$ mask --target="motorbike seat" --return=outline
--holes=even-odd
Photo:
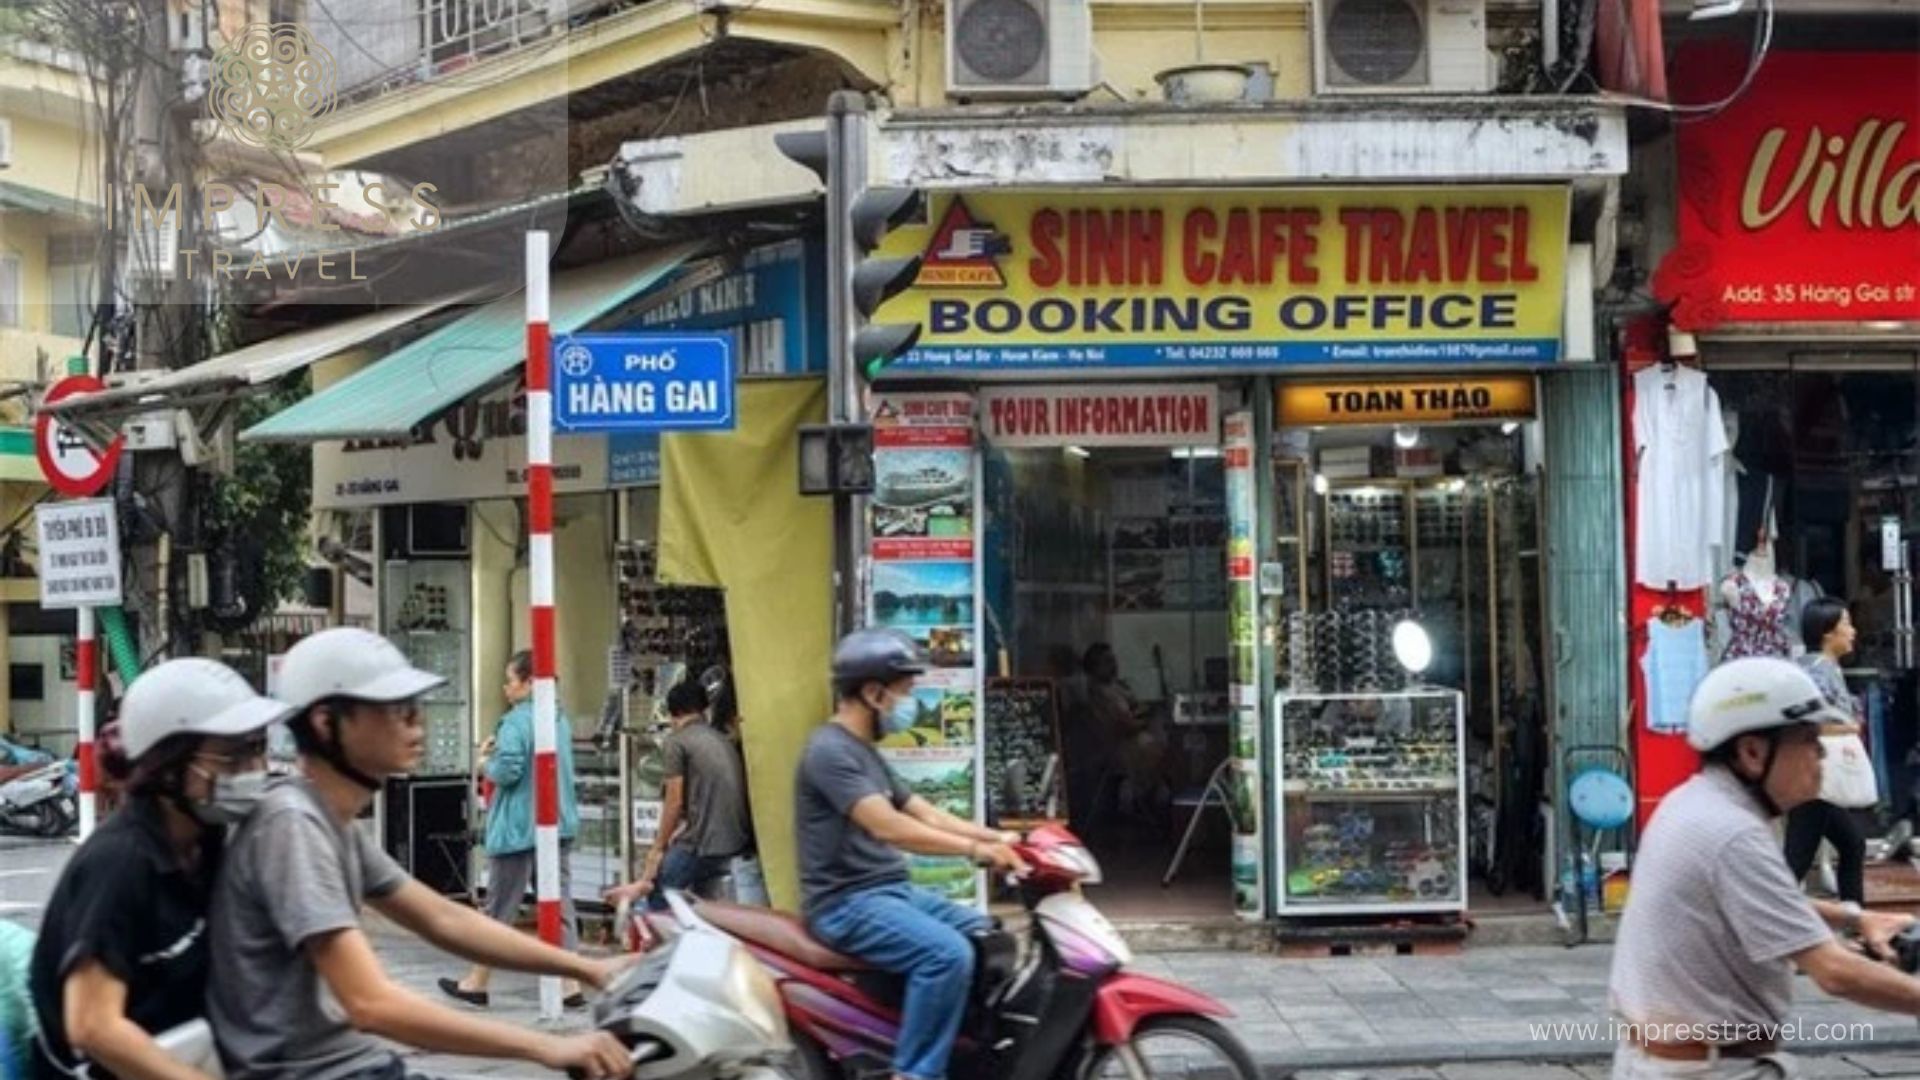
[[[871,971],[870,965],[830,949],[814,938],[800,919],[772,909],[704,899],[695,906],[696,913],[719,930],[749,943],[757,945],[818,971],[841,974]]]

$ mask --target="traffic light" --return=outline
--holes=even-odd
[[[825,130],[785,132],[774,137],[781,154],[813,171],[824,182],[826,197],[830,371],[837,383],[852,372],[869,381],[916,344],[922,330],[918,324],[871,323],[875,311],[890,298],[915,284],[920,266],[920,257],[872,257],[889,232],[921,216],[925,206],[925,194],[915,189],[867,187],[866,99],[858,93],[843,91],[831,96]]]
[[[915,284],[922,262],[920,255],[882,258],[869,257],[889,232],[923,215],[926,199],[917,189],[873,188],[858,192],[849,211],[850,234],[856,253],[850,276],[853,333],[849,356],[856,371],[870,382],[890,363],[912,349],[922,333],[920,323],[871,323],[872,314],[887,300]]]

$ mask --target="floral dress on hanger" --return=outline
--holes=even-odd
[[[1729,612],[1730,634],[1723,660],[1754,656],[1790,658],[1793,647],[1793,638],[1788,625],[1792,590],[1783,580],[1772,600],[1763,597],[1754,582],[1742,570],[1734,574],[1736,599]]]

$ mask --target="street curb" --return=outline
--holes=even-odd
[[[1609,1042],[1570,1042],[1484,1043],[1468,1047],[1423,1045],[1340,1048],[1254,1053],[1262,1080],[1290,1080],[1297,1072],[1313,1070],[1342,1070],[1498,1062],[1529,1064],[1587,1064],[1611,1060],[1614,1044]],[[1906,1037],[1860,1041],[1797,1042],[1788,1044],[1788,1051],[1797,1056],[1817,1054],[1822,1057],[1861,1052],[1894,1052],[1920,1050],[1920,1030]]]

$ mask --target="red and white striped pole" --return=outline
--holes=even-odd
[[[81,605],[76,611],[75,685],[77,706],[77,743],[75,755],[78,773],[78,807],[79,817],[77,842],[84,842],[94,830],[97,820],[97,772],[95,748],[95,688],[97,684],[95,616],[93,608]]]
[[[533,664],[536,890],[539,937],[556,948],[562,941],[562,904],[559,892],[560,873],[553,537],[551,362],[548,273],[549,235],[544,231],[528,231],[526,248],[527,394],[527,462],[531,636]],[[548,975],[540,980],[541,1016],[552,1020],[562,1016],[560,980]]]

